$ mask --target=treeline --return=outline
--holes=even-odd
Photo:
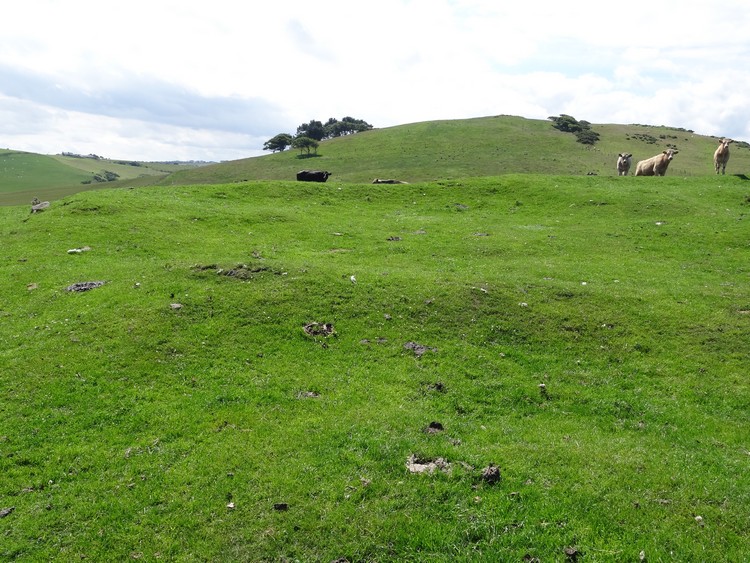
[[[372,125],[361,119],[356,119],[352,117],[344,117],[341,121],[331,117],[324,125],[321,121],[312,120],[297,127],[296,134],[280,133],[264,143],[263,150],[279,151],[283,151],[290,147],[309,153],[317,150],[319,142],[323,140],[357,133],[363,131],[373,129]]]
[[[91,159],[96,160],[100,160],[104,158],[95,154],[83,155],[71,152],[62,152],[61,155],[66,157]]]

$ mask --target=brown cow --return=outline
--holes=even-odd
[[[714,163],[716,174],[719,174],[720,170],[722,174],[725,174],[725,169],[730,156],[729,145],[733,140],[724,138],[719,141],[719,145],[714,154]]]
[[[678,153],[679,151],[672,149],[667,149],[660,154],[645,160],[639,161],[636,166],[635,176],[664,176],[671,161],[674,155]]]

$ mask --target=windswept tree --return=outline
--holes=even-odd
[[[325,130],[321,121],[311,120],[309,123],[298,126],[296,137],[306,137],[320,142],[325,136]]]
[[[317,154],[317,149],[319,145],[318,141],[309,137],[303,136],[298,136],[293,139],[292,144],[292,148],[299,149],[301,153],[305,151],[307,155],[310,155],[311,151]]]
[[[284,133],[280,133],[275,136],[264,143],[263,150],[270,150],[273,152],[277,151],[282,152],[288,147],[292,145],[293,138],[290,134]]]
[[[584,120],[577,120],[572,116],[565,114],[561,114],[557,117],[552,116],[548,118],[553,122],[553,127],[561,131],[575,134],[579,143],[593,145],[599,138],[599,134],[591,130],[591,123]]]
[[[334,118],[329,118],[324,127],[325,133],[325,138],[332,138],[352,134],[363,131],[368,130],[373,128],[373,126],[363,120],[354,118],[347,116],[340,121]]]
[[[553,127],[561,131],[573,133],[587,128],[585,124],[591,125],[586,122],[580,122],[570,115],[565,114],[561,114],[557,117],[550,116],[549,118],[553,123]]]

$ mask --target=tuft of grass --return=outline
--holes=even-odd
[[[66,198],[31,216],[26,207],[0,209],[2,284],[0,288],[0,417],[0,508],[14,508],[0,520],[0,557],[11,560],[125,559],[362,561],[565,560],[573,556],[593,561],[650,560],[742,560],[750,550],[748,452],[748,291],[747,185],[738,178],[623,178],[511,175],[392,186],[267,182],[90,191]],[[434,473],[410,473],[407,460],[442,461]],[[67,291],[74,283],[104,281],[88,291]],[[481,475],[490,465],[500,470],[500,480],[489,482]]]

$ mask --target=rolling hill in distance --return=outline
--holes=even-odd
[[[537,120],[511,116],[497,116],[460,120],[431,121],[373,130],[322,142],[317,157],[303,158],[294,150],[265,156],[238,160],[179,172],[159,180],[161,184],[217,183],[258,179],[293,180],[295,172],[303,167],[333,171],[330,181],[351,182],[371,182],[373,178],[396,178],[411,182],[467,177],[495,176],[510,173],[525,173],[585,175],[591,172],[600,175],[616,175],[615,168],[618,152],[633,153],[633,173],[636,161],[650,157],[673,145],[680,151],[670,166],[668,175],[695,176],[714,173],[712,157],[719,140],[686,130],[663,126],[595,124],[591,128],[601,136],[594,147],[578,143],[574,135],[556,130],[550,120]],[[732,146],[730,173],[744,172],[750,168],[750,145],[736,141]]]
[[[44,200],[57,200],[70,194],[93,189],[101,189],[105,187],[132,187],[152,184],[158,180],[178,170],[196,167],[197,163],[174,163],[125,161],[88,156],[74,156],[69,154],[53,155],[44,155],[7,149],[0,149],[0,205],[15,205],[28,203],[35,197]]]
[[[410,182],[467,177],[495,176],[511,173],[529,173],[575,175],[614,175],[618,152],[633,153],[633,168],[637,161],[654,155],[671,146],[679,150],[667,173],[672,176],[700,176],[714,173],[712,159],[718,138],[699,134],[683,128],[643,125],[593,124],[591,129],[601,136],[594,146],[578,143],[575,136],[555,129],[551,121],[501,115],[468,119],[421,122],[373,130],[321,142],[317,155],[303,155],[294,150],[220,163],[154,163],[43,155],[7,150],[0,152],[0,205],[23,205],[35,197],[52,200],[83,190],[151,185],[210,184],[259,180],[293,180],[297,171],[304,168],[324,169],[334,173],[329,182],[368,183],[375,178],[396,178]],[[750,169],[750,144],[735,139],[728,168],[730,174],[741,174]],[[94,175],[117,174],[114,181],[96,182]]]

